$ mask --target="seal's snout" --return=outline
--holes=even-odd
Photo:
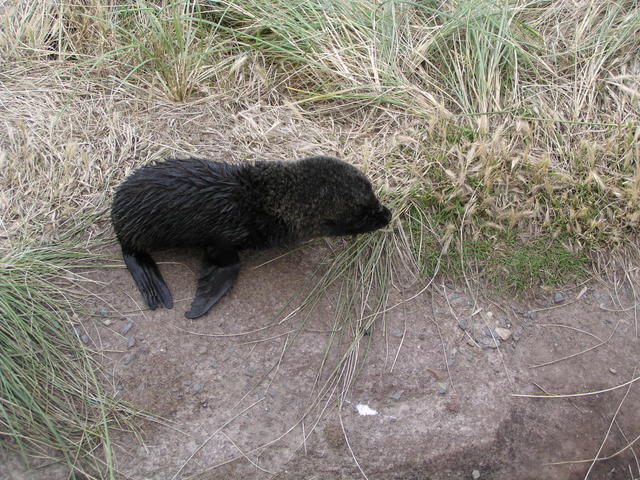
[[[392,215],[391,211],[385,206],[384,205],[380,205],[379,213],[379,217],[384,226],[388,225],[391,219]]]

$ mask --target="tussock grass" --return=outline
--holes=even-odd
[[[251,104],[273,106],[281,119],[286,113],[309,120],[329,148],[316,143],[314,150],[336,151],[336,135],[347,144],[335,153],[368,167],[376,179],[392,189],[409,189],[414,195],[405,197],[412,207],[404,223],[419,243],[413,246],[428,272],[431,255],[422,248],[446,250],[484,267],[483,253],[497,244],[505,255],[535,255],[537,238],[551,238],[546,244],[563,247],[576,256],[570,264],[578,266],[588,254],[604,246],[625,250],[634,241],[640,218],[638,149],[639,75],[635,47],[640,36],[640,11],[634,3],[602,2],[582,9],[568,2],[541,3],[517,1],[465,0],[451,4],[402,2],[281,2],[203,1],[145,2],[141,0],[90,7],[55,3],[33,15],[35,1],[17,2],[14,15],[7,18],[8,32],[25,39],[17,45],[6,35],[0,43],[9,54],[48,57],[54,46],[72,74],[87,79],[108,66],[113,78],[108,88],[136,92],[141,88],[179,102],[220,101],[233,112]],[[518,269],[522,262],[505,262],[515,266],[503,276],[494,274],[491,281],[507,288],[530,286],[558,276],[552,271],[538,278],[502,282]],[[273,134],[253,132],[252,151],[272,150]],[[443,269],[456,275],[458,260],[445,258]],[[572,281],[580,269],[561,269]],[[126,158],[109,160],[126,165]]]
[[[74,278],[71,268],[92,258],[73,244],[61,243],[55,246],[25,245],[2,253],[0,260],[0,372],[0,444],[4,447],[18,449],[27,464],[29,456],[38,464],[62,462],[71,472],[84,474],[88,478],[115,478],[115,469],[112,456],[111,431],[114,427],[129,430],[134,430],[131,420],[134,412],[107,394],[96,364],[89,350],[81,343],[81,328],[74,316],[74,305],[77,301],[69,289],[69,281]]]

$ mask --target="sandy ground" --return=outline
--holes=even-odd
[[[236,286],[205,317],[190,321],[183,317],[193,294],[198,263],[197,252],[166,252],[156,256],[176,302],[173,310],[138,311],[142,301],[126,269],[105,269],[89,275],[103,283],[96,287],[95,316],[82,324],[113,379],[117,396],[165,419],[164,424],[145,423],[143,443],[124,435],[117,438],[116,461],[125,479],[358,479],[528,479],[584,479],[639,479],[640,467],[631,448],[605,461],[548,466],[550,462],[593,459],[606,435],[617,409],[621,405],[599,457],[605,457],[624,447],[640,433],[640,387],[634,384],[605,393],[572,398],[521,398],[511,394],[578,393],[609,389],[633,379],[639,350],[632,298],[627,291],[614,292],[596,283],[527,300],[482,298],[474,301],[468,292],[451,284],[437,283],[424,293],[394,309],[366,338],[359,359],[361,371],[340,410],[334,396],[327,396],[311,408],[337,354],[331,350],[324,371],[318,376],[333,318],[335,291],[327,294],[296,337],[305,315],[300,313],[277,325],[290,309],[286,301],[301,293],[327,251],[323,241],[279,258],[284,251],[251,252],[243,256],[243,268]],[[65,478],[60,472],[25,472],[14,459],[4,458],[0,479]],[[421,285],[397,285],[390,304],[413,297]],[[534,368],[593,347],[607,340],[603,345],[568,359]],[[361,416],[356,405],[366,405],[378,414]],[[508,340],[497,340],[495,326],[508,330]]]

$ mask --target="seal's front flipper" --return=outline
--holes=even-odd
[[[123,257],[126,265],[139,289],[148,305],[152,310],[156,309],[158,305],[162,304],[167,308],[173,308],[173,303],[172,296],[155,262],[147,253],[139,252],[127,252],[123,251]]]
[[[216,251],[208,248],[203,265],[202,273],[198,281],[196,294],[189,311],[184,314],[186,318],[193,319],[203,315],[208,312],[213,305],[231,288],[237,277],[240,269],[239,257],[235,250],[230,250]]]

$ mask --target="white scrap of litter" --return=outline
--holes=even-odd
[[[377,411],[369,407],[368,405],[364,404],[357,404],[356,407],[357,410],[360,415],[365,416],[377,415],[378,413]]]

